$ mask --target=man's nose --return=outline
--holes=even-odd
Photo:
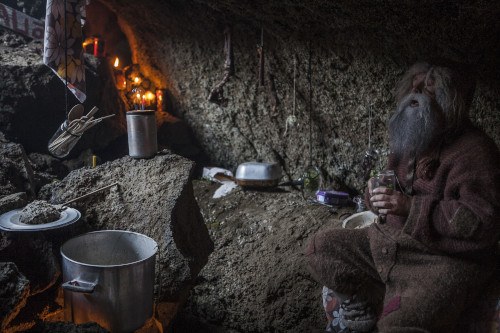
[[[413,81],[412,93],[422,93],[425,85],[425,79],[420,79],[420,78]]]

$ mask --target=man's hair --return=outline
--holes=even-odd
[[[416,74],[431,72],[430,74],[434,80],[435,94],[436,101],[441,108],[445,119],[445,125],[444,132],[448,134],[454,134],[460,131],[462,127],[466,124],[469,118],[468,112],[472,102],[475,89],[475,79],[472,70],[465,65],[446,60],[439,59],[435,59],[427,62],[418,62],[409,68],[409,69],[398,83],[396,91],[396,99],[398,104],[412,91],[413,79]]]

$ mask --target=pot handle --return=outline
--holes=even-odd
[[[62,284],[62,288],[73,292],[88,293],[93,293],[96,284],[94,283],[85,282],[77,280],[72,280]]]

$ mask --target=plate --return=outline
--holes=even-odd
[[[81,216],[80,212],[74,208],[66,207],[66,209],[62,211],[59,220],[52,222],[41,224],[32,225],[23,223],[19,221],[21,209],[17,209],[0,215],[0,229],[4,231],[15,232],[19,232],[40,231],[60,228],[69,225],[78,221]]]

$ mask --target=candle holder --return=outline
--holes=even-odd
[[[128,140],[129,156],[133,158],[148,158],[152,157],[156,154],[158,149],[157,144],[157,132],[155,110],[134,110],[126,113],[127,127]]]

